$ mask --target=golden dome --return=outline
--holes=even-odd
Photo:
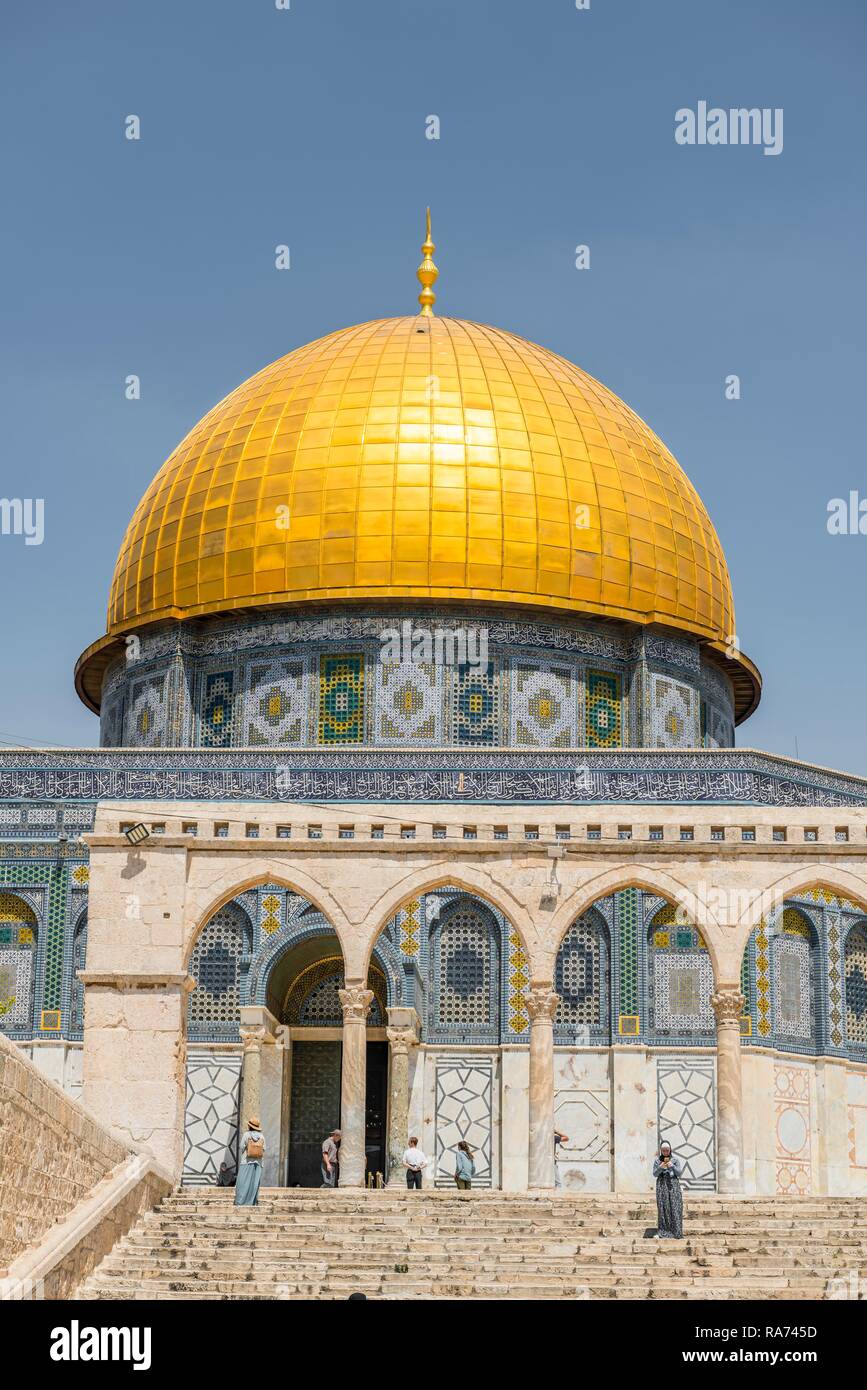
[[[238,387],[197,424],[161,468],[135,511],[119,552],[108,607],[109,638],[147,623],[249,608],[339,600],[430,600],[514,604],[683,629],[722,649],[735,631],[731,585],[720,541],[693,486],[664,444],[617,396],[564,358],[508,332],[464,320],[423,315],[371,321],[330,334],[279,359]]]

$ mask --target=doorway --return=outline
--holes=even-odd
[[[318,1187],[322,1186],[321,1167],[321,1149],[323,1140],[340,1122],[342,1044],[338,1041],[292,1041],[292,1051],[287,1182],[289,1186]],[[367,1159],[367,1172],[386,1176],[387,1144],[388,1049],[387,1042],[367,1042],[365,1151]]]

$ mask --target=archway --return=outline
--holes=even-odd
[[[344,961],[337,936],[324,928],[288,942],[285,949],[273,959],[266,981],[267,1010],[280,1027],[284,1054],[282,1121],[284,1180],[289,1186],[314,1187],[322,1186],[321,1153],[323,1140],[341,1124],[343,1041],[343,1007],[340,995],[345,986]],[[365,1145],[366,1172],[374,1179],[387,1170],[388,1051],[385,1032],[389,992],[386,974],[375,959],[368,970],[368,987],[374,993],[367,1019]]]

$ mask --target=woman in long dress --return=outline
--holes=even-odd
[[[248,1119],[248,1128],[241,1137],[239,1144],[239,1156],[240,1160],[235,1189],[234,1206],[257,1205],[262,1173],[261,1160],[265,1150],[265,1142],[258,1117],[251,1115]]]
[[[685,1164],[673,1154],[670,1144],[665,1140],[661,1145],[653,1164],[653,1176],[656,1180],[656,1193],[658,1213],[658,1227],[657,1234],[659,1238],[683,1239],[683,1202],[680,1178]]]

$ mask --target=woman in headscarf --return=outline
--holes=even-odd
[[[239,1166],[235,1189],[234,1206],[257,1205],[262,1173],[262,1159],[265,1149],[265,1142],[258,1116],[250,1115],[248,1119],[248,1128],[241,1137],[239,1144]]]
[[[657,1234],[659,1238],[683,1239],[683,1202],[680,1178],[684,1168],[684,1163],[672,1153],[671,1145],[663,1140],[653,1164],[653,1176],[656,1180],[656,1193],[658,1213],[658,1225]]]

